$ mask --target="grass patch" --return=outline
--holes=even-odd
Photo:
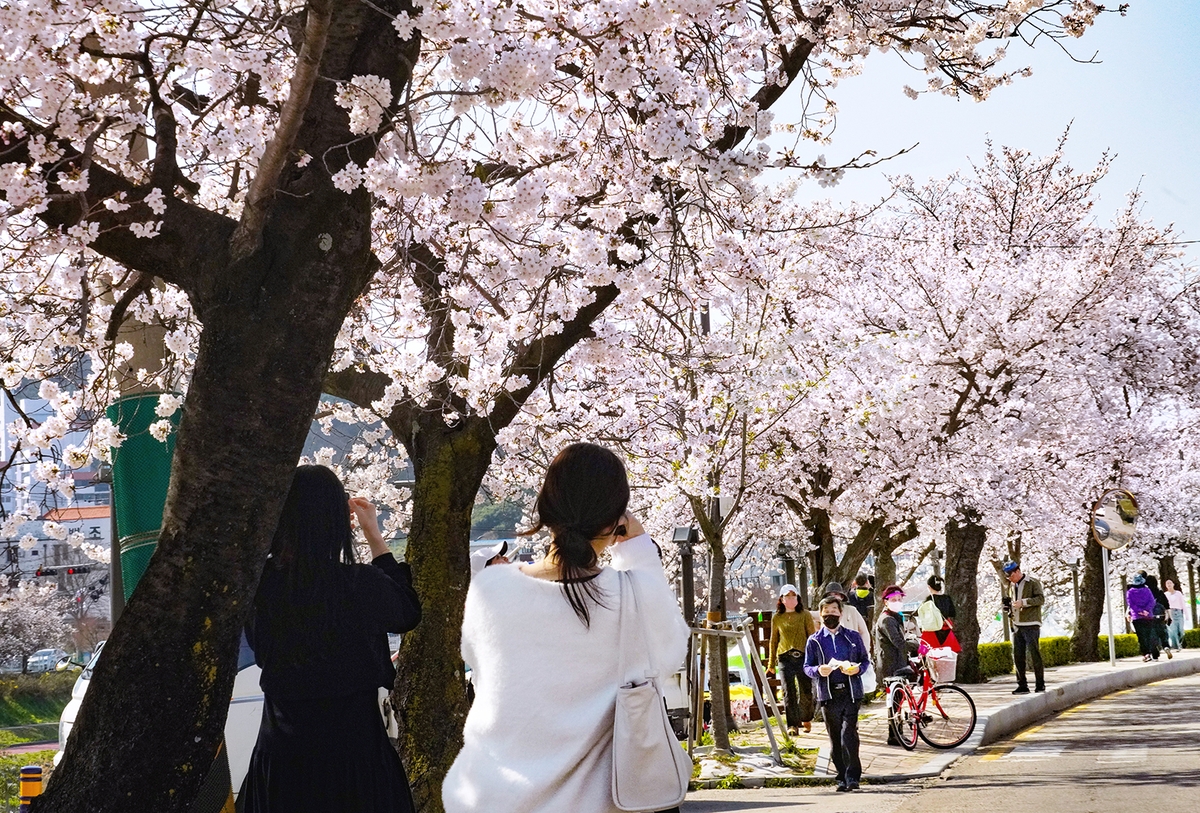
[[[69,702],[72,688],[79,673],[72,671],[63,673],[48,673],[36,675],[13,675],[0,679],[0,727],[5,727],[44,723],[57,723],[65,706]]]

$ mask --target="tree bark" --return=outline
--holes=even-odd
[[[978,683],[984,681],[979,663],[978,648],[980,629],[977,612],[978,602],[977,580],[980,560],[986,541],[987,529],[978,523],[979,514],[970,508],[963,510],[963,520],[953,519],[946,524],[946,590],[954,599],[957,611],[955,634],[962,648],[958,658],[958,680],[965,683]]]
[[[469,583],[469,551],[472,507],[495,448],[495,438],[483,420],[469,420],[457,428],[446,428],[438,411],[421,414],[409,427],[392,426],[393,432],[405,442],[415,471],[412,524],[405,557],[413,572],[416,589],[426,610],[421,624],[403,638],[393,699],[399,722],[399,743],[418,809],[427,813],[442,812],[441,783],[463,744],[463,723],[467,713],[463,662],[459,656],[464,602]]]
[[[126,813],[187,811],[218,751],[235,676],[238,639],[250,610],[277,519],[317,404],[334,342],[345,317],[379,264],[371,253],[371,204],[365,189],[348,195],[335,189],[326,168],[317,162],[302,170],[290,162],[263,228],[261,248],[241,261],[232,261],[228,244],[235,222],[169,202],[169,210],[198,222],[189,237],[204,249],[184,268],[154,240],[140,242],[152,259],[143,263],[137,245],[115,239],[94,245],[97,250],[183,286],[203,327],[175,453],[159,544],[146,572],[109,639],[73,728],[66,756],[33,809],[39,813]],[[311,155],[322,155],[341,143],[343,159],[364,163],[376,150],[371,139],[352,140],[345,112],[334,103],[338,80],[368,73],[392,78],[394,87],[404,86],[419,47],[419,38],[400,44],[393,28],[379,23],[378,12],[359,4],[337,4],[320,71],[328,81],[317,83],[295,146]],[[409,9],[406,3],[380,0],[389,14]],[[176,237],[187,245],[183,226]]]
[[[730,752],[729,732],[732,726],[729,714],[729,676],[727,639],[720,637],[711,642],[709,648],[708,678],[709,684],[712,732],[715,749]],[[710,560],[709,613],[718,613],[721,619],[725,619],[725,584],[727,563],[722,544],[720,539],[710,542]]]
[[[1174,556],[1164,556],[1159,559],[1159,583],[1160,589],[1165,588],[1165,579],[1171,579],[1176,589],[1180,590],[1182,587],[1178,572],[1175,565]]]
[[[1098,640],[1100,633],[1101,620],[1105,606],[1105,593],[1107,586],[1104,581],[1102,555],[1102,548],[1093,540],[1090,524],[1086,527],[1083,575],[1080,586],[1079,611],[1072,637],[1072,650],[1075,660],[1082,662],[1092,662],[1102,660]]]

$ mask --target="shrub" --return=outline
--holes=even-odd
[[[1113,636],[1117,658],[1137,657],[1140,653],[1136,634],[1121,634]],[[1107,635],[1101,635],[1098,641],[1099,654],[1102,660],[1106,659],[1108,652],[1108,640]]]
[[[1009,674],[1013,671],[1012,645],[1008,641],[999,643],[984,643],[978,645],[978,651],[980,671],[987,677]]]
[[[1050,637],[1040,639],[1040,649],[1044,664],[1046,668],[1064,665],[1074,662],[1070,637]]]
[[[1200,648],[1200,629],[1192,629],[1184,632],[1183,637],[1183,645],[1187,648]]]

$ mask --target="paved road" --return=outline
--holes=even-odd
[[[683,813],[720,813],[740,811],[759,813],[954,813],[970,810],[1016,813],[1138,813],[1142,811],[1198,809],[1194,801],[1200,797],[1200,674],[1128,690],[1081,705],[961,761],[940,779],[918,784],[867,787],[855,794],[835,794],[831,788],[748,791],[710,791],[690,795]]]

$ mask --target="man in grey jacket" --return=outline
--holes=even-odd
[[[1003,571],[1012,586],[1012,597],[1007,600],[1009,616],[1013,625],[1013,656],[1018,685],[1012,694],[1026,694],[1030,692],[1026,674],[1026,653],[1031,658],[1035,677],[1035,692],[1045,692],[1044,668],[1040,650],[1041,605],[1045,602],[1042,587],[1039,581],[1025,575],[1020,568],[1019,563],[1011,561],[1003,565]]]

